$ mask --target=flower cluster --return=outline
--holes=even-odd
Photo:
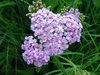
[[[24,61],[28,62],[26,63],[29,64],[33,64],[33,62],[35,66],[41,67],[42,65],[46,65],[47,63],[50,59],[50,57],[47,52],[43,51],[42,49],[43,49],[42,45],[38,45],[37,42],[37,40],[32,38],[34,37],[32,36],[26,36],[25,39],[24,44],[22,44],[22,49],[26,51],[22,54]]]
[[[68,7],[64,6],[64,8],[61,8],[61,14],[65,14],[63,13],[68,12],[69,6]]]
[[[79,15],[80,13],[77,8],[75,11],[72,7],[68,12],[63,12],[63,14],[56,14],[51,11],[50,10],[43,7],[44,8],[40,9],[34,13],[31,14],[31,29],[34,33],[34,36],[37,37],[38,37],[39,41],[40,44],[38,44],[36,39],[31,36],[26,36],[25,39],[24,44],[22,44],[22,49],[26,51],[23,54],[23,59],[28,63],[26,64],[30,64],[34,63],[35,66],[41,67],[42,65],[46,65],[49,60],[50,60],[50,56],[55,55],[62,54],[69,46],[70,45],[75,42],[80,42],[81,32],[83,27],[80,20],[79,19]]]
[[[37,12],[32,14],[31,23],[32,23],[31,26],[32,31],[34,31],[34,36],[36,36],[40,39],[40,43],[43,45],[44,49],[44,51],[49,51],[49,55],[53,56],[52,55],[62,54],[63,52],[63,50],[67,49],[69,45],[68,46],[68,41],[64,35],[64,28],[65,26],[63,20],[64,22],[63,18],[64,17],[59,14],[54,14],[54,13],[50,11],[45,8],[43,8],[37,11]]]
[[[46,5],[44,4],[42,4],[41,0],[40,0],[36,2],[32,1],[33,5],[30,5],[28,9],[30,13],[38,11],[38,10],[44,8],[42,7],[46,7]]]
[[[40,9],[47,7],[45,6],[47,5],[43,4],[41,0],[40,0],[36,2],[32,1],[33,5],[29,5],[28,9],[29,13],[25,15],[29,17],[30,20],[31,18],[31,14],[34,13]],[[47,9],[50,10],[51,6],[48,6]]]
[[[31,14],[32,18],[31,19],[31,24],[32,22],[31,27],[32,31],[36,32],[34,34],[36,37],[37,35],[40,40],[40,43],[44,43],[44,45],[47,41],[48,43],[53,45],[53,42],[57,43],[58,46],[60,42],[60,46],[63,46],[61,45],[66,44],[68,47],[68,43],[70,44],[76,42],[76,41],[79,42],[80,40],[81,35],[81,31],[83,27],[80,20],[78,19],[79,17],[79,12],[77,8],[75,12],[73,15],[74,9],[72,8],[67,12],[62,15],[60,14],[54,14],[54,13],[50,11],[45,8],[43,8],[39,10],[35,13]],[[63,47],[62,49],[64,49]],[[65,41],[67,42],[64,42]]]
[[[74,10],[72,7],[69,11],[63,14],[62,14],[65,19],[66,17],[66,25],[64,29],[68,31],[66,32],[65,32],[64,36],[66,36],[66,38],[69,42],[69,44],[73,43],[77,41],[78,42],[80,42],[81,32],[83,27],[80,20],[79,19],[79,15],[80,13],[78,9],[75,10],[75,14],[74,11]],[[73,15],[73,13],[74,13],[74,14]]]

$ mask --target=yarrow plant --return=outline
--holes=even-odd
[[[70,44],[77,42],[75,41],[80,42],[81,32],[83,27],[81,23],[80,17],[80,13],[78,9],[71,8],[69,9],[68,7],[64,7],[64,9],[61,9],[61,13],[56,14],[49,10],[51,6],[50,6],[46,8],[46,6],[47,5],[43,4],[40,0],[36,2],[33,1],[33,5],[29,6],[29,12],[31,12],[25,15],[28,16],[31,20],[31,29],[34,33],[34,37],[32,36],[26,36],[25,39],[24,44],[21,45],[22,49],[26,51],[22,54],[24,61],[28,62],[26,63],[29,64],[34,64],[36,66],[41,67],[43,65],[47,65],[49,60],[50,60],[50,56],[61,54],[68,48]],[[39,38],[39,44],[37,41]],[[38,39],[35,38],[38,37]]]

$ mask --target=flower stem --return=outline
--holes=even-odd
[[[75,64],[69,60],[64,57],[60,56],[61,55],[56,55],[59,57],[70,63],[74,68],[75,70],[75,74],[76,72],[76,68],[77,68]]]

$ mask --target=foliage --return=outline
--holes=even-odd
[[[76,8],[79,8],[80,12],[84,14],[82,15],[85,15],[85,20],[86,21],[82,22],[83,26],[81,41],[82,42],[78,43],[77,42],[71,45],[62,55],[56,56],[51,57],[51,59],[48,65],[44,66],[43,66],[40,68],[37,67],[37,68],[33,65],[27,65],[24,61],[22,57],[23,50],[21,49],[21,45],[24,40],[24,36],[31,35],[33,35],[33,33],[30,29],[30,20],[25,16],[28,11],[28,7],[32,2],[32,0],[1,0],[0,3],[0,68],[0,75],[4,74],[9,75],[29,75],[27,74],[34,75],[58,75],[71,75],[83,72],[93,75],[100,75],[100,20],[100,0],[43,0],[43,3],[45,3],[47,7],[51,5],[51,10],[55,13],[59,13],[61,8],[65,7],[63,6],[68,6]],[[33,0],[36,1],[38,0]]]

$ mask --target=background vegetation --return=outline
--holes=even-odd
[[[29,35],[33,35],[33,33],[30,29],[30,20],[25,16],[28,12],[28,8],[29,4],[32,4],[32,0],[0,0],[0,75],[42,75],[65,75],[79,75],[79,74],[83,75],[82,73],[86,73],[84,75],[88,74],[90,73],[92,75],[100,75],[100,0],[42,0],[47,6],[51,5],[52,8],[50,9],[55,13],[59,13],[61,8],[62,8],[65,6],[69,6],[77,8],[79,8],[80,12],[84,14],[86,16],[84,22],[82,22],[84,28],[83,29],[82,34],[81,41],[82,42],[78,43],[77,42],[71,45],[70,46],[62,55],[58,56],[52,56],[50,62],[49,60],[49,64],[40,68],[36,67],[33,65],[27,65],[27,63],[23,60],[22,55],[23,51],[24,52],[21,48],[21,44],[23,43],[24,39],[25,36]],[[38,0],[33,0],[36,1]]]

